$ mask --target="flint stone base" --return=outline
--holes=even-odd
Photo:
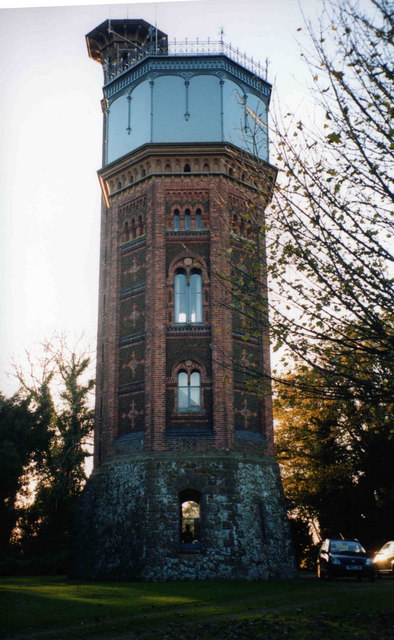
[[[75,577],[89,579],[165,581],[176,580],[250,580],[295,577],[296,571],[277,464],[274,459],[249,456],[233,452],[207,453],[135,453],[131,455],[119,455],[106,462],[92,473],[80,501],[76,516],[75,553]],[[179,493],[187,488],[201,492],[201,544],[195,549],[185,549],[180,543],[180,510]]]

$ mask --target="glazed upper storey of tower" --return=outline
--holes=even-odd
[[[186,43],[169,45],[165,34],[142,20],[118,20],[105,22],[87,35],[89,55],[102,64],[104,72],[103,105],[104,119],[103,164],[107,165],[147,144],[227,142],[268,162],[268,131],[267,124],[271,85],[258,75],[263,69],[224,43]]]

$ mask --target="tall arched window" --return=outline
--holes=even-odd
[[[186,209],[184,215],[184,226],[185,230],[190,230],[191,226],[191,218],[190,209]]]
[[[192,489],[186,489],[180,492],[179,497],[180,523],[180,542],[181,546],[186,546],[193,545],[194,548],[200,546],[201,542],[201,494],[199,491]]]
[[[175,209],[174,212],[174,230],[178,231],[180,228],[180,218],[179,209]]]
[[[202,322],[202,278],[201,274],[197,269],[193,269],[188,276],[183,269],[178,269],[175,274],[174,280],[175,300],[175,323],[197,323]]]
[[[199,230],[202,228],[202,217],[201,210],[199,207],[196,211],[195,224],[195,228]]]
[[[180,371],[178,374],[177,384],[178,394],[178,411],[188,411],[199,410],[201,407],[201,377],[199,371],[193,371],[189,374],[187,371]]]

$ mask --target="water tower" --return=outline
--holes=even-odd
[[[226,251],[233,246],[242,252],[243,211],[255,187],[236,159],[258,159],[269,181],[275,173],[268,163],[267,127],[260,126],[256,135],[252,111],[266,124],[271,90],[259,66],[226,44],[201,41],[169,44],[166,34],[142,20],[113,20],[104,22],[86,36],[89,56],[103,66],[103,165],[98,173],[102,191],[101,238],[94,467],[79,508],[76,574],[82,577],[158,580],[193,579],[258,579],[293,576],[294,567],[277,463],[274,456],[271,395],[246,387],[238,364],[244,360],[263,373],[269,371],[268,338],[264,331],[258,340],[242,334],[230,305],[223,304],[226,292],[222,276],[229,268]]]

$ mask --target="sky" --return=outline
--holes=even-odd
[[[223,39],[263,64],[269,59],[268,80],[274,85],[275,98],[284,109],[301,110],[307,98],[307,72],[301,57],[298,40],[304,36],[297,29],[303,25],[302,13],[313,20],[322,9],[322,0],[190,0],[120,3],[75,4],[58,2],[56,6],[44,1],[38,7],[26,0],[19,6],[0,0],[0,120],[2,124],[0,144],[0,392],[9,395],[16,391],[17,383],[12,374],[12,361],[23,364],[25,350],[34,352],[38,344],[58,333],[65,334],[71,345],[78,340],[94,350],[97,325],[100,209],[100,192],[97,171],[101,167],[102,127],[101,99],[103,79],[101,66],[88,58],[85,35],[108,18],[142,18],[168,34],[170,40],[220,39],[220,31],[224,31]]]

